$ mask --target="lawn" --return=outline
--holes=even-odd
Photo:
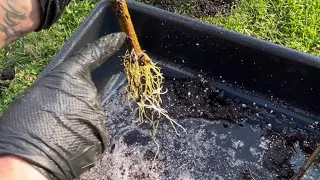
[[[181,3],[186,1],[178,0],[172,0],[180,3],[176,3],[172,11],[188,16],[232,30],[282,45],[320,57],[320,0],[245,0],[239,1],[230,13],[217,13],[214,17],[210,16],[199,16],[194,14],[195,5],[192,0],[187,3]],[[64,43],[73,33],[94,7],[99,0],[88,0],[84,1],[74,0],[69,5],[59,21],[49,30],[44,31],[37,33],[32,33],[23,39],[16,42],[4,49],[0,51],[0,73],[6,69],[14,67],[16,74],[14,80],[0,81],[0,86],[7,86],[0,90],[0,116],[13,99],[23,92],[26,88],[30,86],[48,63],[60,49]],[[156,0],[140,0],[138,1],[157,6]]]
[[[14,67],[16,72],[15,78],[11,81],[3,82],[0,81],[0,88],[2,83],[9,86],[0,90],[0,116],[12,100],[33,83],[36,78],[42,71],[53,57],[60,49],[70,36],[74,33],[76,29],[83,21],[94,7],[99,0],[90,0],[82,1],[76,0],[71,2],[64,12],[61,18],[51,29],[36,33],[32,33],[23,39],[16,42],[4,49],[0,51],[0,74],[3,70]]]

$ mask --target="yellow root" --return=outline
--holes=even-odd
[[[174,125],[177,125],[185,131],[185,129],[180,125],[172,118],[167,114],[169,113],[160,106],[162,102],[161,97],[162,94],[167,93],[162,91],[162,87],[164,78],[161,72],[161,68],[156,65],[156,63],[149,61],[150,62],[142,66],[139,62],[139,58],[133,49],[131,52],[127,51],[123,58],[123,64],[125,68],[125,72],[127,76],[128,82],[127,91],[129,95],[129,100],[133,99],[137,103],[139,107],[139,117],[138,122],[141,124],[147,120],[153,127],[154,132],[152,133],[155,135],[161,115],[166,117],[169,120],[175,131],[177,135],[178,133]],[[156,122],[155,119],[159,119]]]
[[[164,109],[161,108],[160,104],[162,103],[161,98],[161,94],[166,93],[162,91],[162,86],[164,78],[161,72],[161,68],[156,65],[150,58],[147,54],[143,52],[140,45],[132,23],[126,0],[110,0],[111,6],[114,10],[118,18],[122,31],[127,34],[127,44],[129,45],[129,49],[123,57],[123,63],[125,68],[125,72],[127,76],[128,82],[127,90],[129,95],[129,100],[134,99],[137,103],[139,107],[139,118],[138,122],[141,124],[146,120],[152,125],[154,130],[153,134],[155,134],[159,123],[159,119],[161,115],[162,115],[169,119],[176,133],[178,134],[176,129],[174,125],[177,125],[185,130],[184,128],[173,120]],[[156,114],[158,120],[154,122]]]

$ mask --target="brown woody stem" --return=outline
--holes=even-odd
[[[111,6],[114,10],[115,11],[119,21],[122,31],[124,31],[127,35],[127,41],[130,48],[134,49],[135,52],[141,61],[145,64],[146,64],[151,61],[147,54],[143,52],[138,41],[137,35],[136,35],[135,31],[129,12],[126,0],[111,0]]]
[[[320,144],[314,151],[310,157],[305,164],[296,175],[294,179],[295,180],[300,180],[304,175],[309,168],[314,162],[316,158],[319,154],[320,152]]]

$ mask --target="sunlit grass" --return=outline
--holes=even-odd
[[[90,0],[88,1],[71,1],[71,2],[64,12],[60,20],[48,30],[30,34],[26,37],[14,43],[0,51],[0,72],[5,69],[12,67],[15,67],[17,73],[14,80],[10,82],[9,87],[0,90],[0,116],[14,98],[21,94],[24,90],[32,84],[36,78],[42,71],[71,35],[75,32],[76,28],[80,25],[90,12],[95,6],[98,0]]]

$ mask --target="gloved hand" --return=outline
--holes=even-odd
[[[5,155],[9,154],[18,156],[27,161],[46,176],[50,179],[68,180],[77,178],[84,172],[92,167],[97,159],[101,156],[108,146],[108,134],[105,129],[104,122],[106,117],[98,99],[97,91],[91,79],[91,72],[121,48],[127,36],[123,33],[114,33],[101,38],[95,42],[88,45],[71,57],[54,68],[47,74],[36,81],[24,94],[11,104],[0,120],[0,155]]]

